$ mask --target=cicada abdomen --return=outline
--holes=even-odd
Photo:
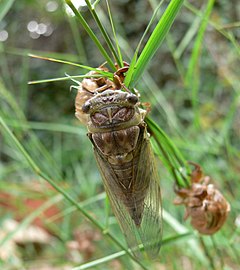
[[[195,168],[192,173],[191,177],[192,185],[188,188],[181,188],[175,191],[178,196],[175,200],[174,203],[178,205],[181,204],[185,205],[186,209],[185,215],[185,219],[189,217],[191,218],[191,224],[199,233],[209,235],[213,234],[221,228],[225,222],[231,207],[219,190],[212,184],[210,184],[210,176],[204,176],[200,166],[194,163],[190,162]]]
[[[76,100],[76,104],[82,104],[81,111],[85,116],[87,120],[88,136],[92,143],[96,159],[111,206],[129,246],[136,256],[141,256],[139,250],[141,244],[148,257],[152,258],[157,256],[160,248],[162,231],[161,200],[159,181],[154,158],[150,144],[149,137],[144,120],[146,114],[145,110],[139,108],[139,104],[138,97],[134,94],[114,88],[107,89],[100,92],[96,91],[90,98],[81,103]],[[79,105],[76,109],[78,114],[79,109]]]

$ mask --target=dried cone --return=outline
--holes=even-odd
[[[191,224],[199,233],[209,235],[216,233],[224,224],[230,210],[230,205],[218,189],[214,185],[209,183],[211,178],[208,176],[204,176],[200,166],[194,163],[190,162],[195,167],[191,175],[191,179],[192,185],[188,188],[180,188],[174,192],[178,195],[173,204],[180,205],[182,204],[186,206],[185,219],[189,217],[191,218]]]

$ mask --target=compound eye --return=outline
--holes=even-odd
[[[138,97],[137,96],[133,94],[129,94],[127,97],[128,102],[134,105],[139,101]]]
[[[88,101],[82,106],[82,110],[84,113],[88,113],[91,107],[90,101],[89,103]]]

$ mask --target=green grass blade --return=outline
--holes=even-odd
[[[88,24],[82,16],[78,11],[73,4],[71,0],[65,0],[66,4],[70,7],[75,15],[79,20],[82,25],[88,34],[94,42],[101,53],[106,60],[112,70],[116,70],[115,66],[113,62],[108,54],[102,45],[97,37],[91,29]]]
[[[21,107],[24,113],[27,109],[28,97],[28,86],[26,82],[28,81],[29,75],[30,67],[29,63],[30,61],[29,57],[24,57],[22,60],[22,71],[23,75],[22,76],[22,80],[20,84],[19,85],[19,90],[21,98],[20,102],[19,107]]]
[[[13,4],[15,0],[1,0],[0,3],[0,21],[2,20],[10,9]]]
[[[65,124],[50,122],[52,123],[44,122],[39,122],[33,121],[35,122],[29,121],[28,121],[25,123],[21,121],[10,119],[12,120],[8,120],[8,125],[17,129],[30,130],[43,130],[52,132],[56,132],[72,134],[80,135],[84,135],[86,134],[86,130],[84,127],[80,126],[73,126]]]
[[[189,186],[190,183],[186,173],[185,173],[180,170],[184,168],[188,173],[189,171],[188,164],[180,152],[173,143],[163,130],[152,120],[148,117],[146,120],[148,127],[151,131],[156,142],[156,147],[157,147],[159,151],[158,152],[160,155],[162,161],[173,177],[177,185],[181,187],[185,187]]]
[[[1,74],[0,72],[1,77],[0,78],[7,86],[9,90],[14,91],[14,86],[12,80],[10,69],[9,60],[6,54],[5,53],[5,47],[3,42],[0,42],[0,50],[1,54],[0,59],[0,66]]]
[[[73,205],[65,209],[59,213],[56,214],[50,217],[45,220],[46,223],[50,223],[54,221],[64,217],[72,213],[78,209]],[[102,192],[81,202],[80,204],[83,208],[88,206],[99,201],[101,201],[105,199],[106,197],[106,193],[104,192]]]
[[[101,70],[96,68],[92,68],[92,67],[79,64],[71,62],[58,59],[46,57],[36,55],[32,54],[27,54],[31,57],[43,60],[65,64],[75,66],[92,71],[94,71],[98,72],[98,73],[103,75],[104,77],[113,78],[113,77],[112,73]]]
[[[95,8],[101,0],[97,0],[92,4],[93,8]]]
[[[140,78],[147,66],[150,61],[162,43],[169,30],[175,19],[184,1],[185,0],[172,0],[155,28],[143,50],[136,64],[132,78],[130,86],[130,88],[135,86],[137,82]]]
[[[132,80],[132,78],[134,71],[135,65],[137,61],[137,50],[134,54],[130,64],[129,68],[127,72],[127,74],[124,80],[124,83],[126,87],[130,87],[129,86]]]
[[[156,18],[157,14],[160,9],[161,5],[163,4],[164,0],[162,0],[156,7],[154,10],[153,14],[143,34],[138,44],[136,51],[138,53],[142,43],[150,28]]]
[[[95,269],[92,267],[95,267],[104,263],[108,262],[126,255],[126,253],[124,250],[112,254],[102,258],[89,262],[77,267],[76,267],[71,270],[81,270],[90,269],[88,268]],[[175,242],[189,237],[192,236],[192,233],[186,232],[188,233],[179,234],[168,237],[162,240],[162,245],[166,245],[171,243],[172,242],[176,243]]]
[[[102,75],[94,74],[89,75],[85,74],[87,75],[76,75],[65,77],[54,78],[48,79],[39,80],[31,81],[28,82],[29,85],[45,83],[61,81],[64,81],[74,79],[78,79],[91,78],[89,77],[93,78],[93,77],[95,78],[102,77]]]
[[[29,129],[26,133],[26,129],[21,129],[16,132],[16,136],[20,138],[24,138],[23,143],[27,149],[32,149],[32,154],[38,161],[41,167],[52,175],[59,176],[61,175],[57,167],[55,162],[50,155],[44,144],[37,138],[35,133],[30,130]],[[0,97],[1,95],[0,104],[0,116],[5,119],[6,122],[10,121],[14,118],[14,121],[22,124],[26,126],[28,123],[25,116],[23,112],[23,108],[20,106],[19,101],[13,93],[7,89],[6,90],[5,86],[0,79]],[[26,80],[25,83],[27,86]]]
[[[57,59],[61,58],[62,60],[69,61],[69,64],[71,60],[72,61],[76,62],[79,61],[79,57],[76,55],[75,55],[68,53],[62,53],[52,52],[37,50],[32,50],[21,48],[16,48],[8,46],[9,47],[3,49],[0,45],[0,52],[4,52],[4,53],[16,56],[27,57],[30,55],[28,54],[35,55],[40,55],[44,57],[49,57],[50,54],[52,56],[50,57]]]
[[[140,40],[134,53],[134,55],[130,64],[130,66],[125,79],[124,82],[124,84],[127,86],[125,87],[129,87],[129,86],[132,81],[133,73],[134,73],[135,65],[137,61],[137,57],[142,43],[152,24],[157,15],[158,12],[164,0],[162,0],[157,6],[154,10],[154,12]]]
[[[123,67],[123,61],[121,52],[117,37],[114,24],[110,7],[108,0],[106,0],[107,7],[110,21],[112,30],[114,37],[115,42],[117,50],[118,58],[116,60],[119,66],[119,67]]]
[[[0,123],[2,128],[2,132],[6,131],[5,132],[10,140],[11,140],[19,151],[20,152],[21,152],[24,157],[36,174],[38,174],[40,173],[40,169],[38,167],[28,154],[24,148],[11,131],[6,124],[3,118],[0,115]]]
[[[199,115],[197,103],[198,98],[199,82],[199,78],[198,65],[200,57],[202,45],[202,43],[206,29],[208,24],[208,20],[209,18],[214,5],[215,0],[209,0],[207,4],[207,6],[203,15],[203,19],[200,25],[199,31],[195,41],[194,46],[191,57],[189,62],[188,69],[185,79],[185,83],[188,89],[191,89],[192,95],[192,99],[193,109],[195,113],[195,117],[194,122],[196,126],[199,126]]]
[[[184,75],[185,73],[183,64],[177,56],[175,52],[176,52],[176,47],[174,43],[174,40],[171,34],[169,33],[167,37],[166,38],[167,45],[169,49],[169,50],[171,53],[175,63],[177,69],[181,78],[182,82],[184,82]]]
[[[180,43],[176,49],[175,52],[175,57],[179,59],[182,55],[185,50],[195,35],[197,33],[201,19],[200,17],[196,17],[186,33],[182,39]]]
[[[240,55],[240,45],[238,41],[236,39],[232,34],[232,33],[227,31],[221,26],[209,19],[209,24],[215,29],[222,35],[232,43],[237,53]],[[188,2],[186,0],[183,5],[193,13],[198,16],[202,18],[203,17],[203,13],[196,8]],[[203,19],[204,21],[204,18]]]
[[[109,36],[103,25],[100,20],[95,10],[95,6],[91,4],[89,0],[87,0],[85,1],[94,19],[97,24],[104,39],[111,52],[112,53],[115,60],[119,66],[122,66],[122,63],[117,53]]]
[[[86,53],[82,40],[81,36],[78,30],[79,30],[78,27],[79,26],[77,21],[75,17],[71,17],[67,16],[68,18],[69,24],[72,32],[72,36],[74,40],[75,45],[78,53],[78,57],[81,63],[83,63],[87,64],[88,62],[87,56]]]
[[[184,234],[189,232],[189,230],[183,225],[174,217],[168,212],[164,209],[163,208],[163,213],[162,213],[164,221],[178,233],[180,234]],[[194,257],[204,265],[208,265],[207,260],[207,259],[198,242],[196,238],[196,237],[191,239],[187,239],[187,243],[186,243],[194,253]]]

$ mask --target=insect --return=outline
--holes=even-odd
[[[151,148],[146,123],[143,121],[146,115],[146,111],[140,108],[140,104],[138,96],[128,91],[124,91],[120,88],[124,79],[123,73],[129,68],[126,66],[115,73],[115,79],[113,83],[107,79],[85,79],[80,87],[76,100],[76,116],[81,122],[86,124],[88,129],[88,136],[93,146],[95,156],[102,178],[105,189],[110,201],[111,206],[129,246],[135,256],[140,257],[145,255],[150,258],[154,258],[158,255],[161,243],[162,231],[161,198],[158,175],[155,164],[154,156]],[[140,252],[139,247],[144,249],[144,255]]]
[[[215,233],[222,227],[226,220],[228,214],[230,210],[230,206],[224,197],[216,187],[212,184],[210,184],[210,177],[204,175],[201,168],[198,164],[192,162],[188,162],[194,166],[194,168],[191,174],[191,180],[192,184],[190,188],[182,188],[175,190],[178,196],[175,200],[174,203],[178,205],[182,204],[186,206],[185,219],[191,216],[191,225],[202,234],[210,235]]]

